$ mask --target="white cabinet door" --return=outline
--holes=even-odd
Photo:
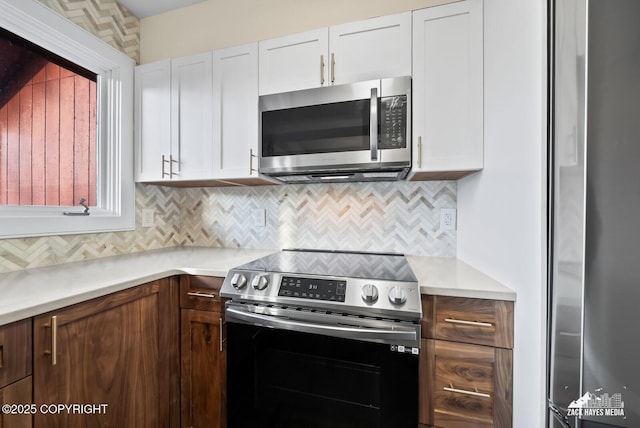
[[[214,147],[214,178],[229,179],[245,178],[257,175],[258,117],[258,43],[214,51],[213,56],[214,107],[213,111]]]
[[[171,110],[171,62],[167,60],[135,67],[135,106],[134,110],[135,130],[135,169],[136,181],[157,181],[163,179],[163,156],[169,157],[171,146],[170,118]]]
[[[483,57],[482,0],[467,0],[413,12],[413,144],[412,179],[445,178],[459,178],[468,172],[481,169],[483,165]]]
[[[171,142],[172,148],[171,152],[173,163],[170,167],[173,174],[171,180],[187,180],[211,178],[213,173],[212,114],[212,52],[196,55],[171,60],[171,81]]]
[[[329,27],[329,39],[331,70],[330,80],[332,84],[350,83],[367,80],[411,75],[411,12],[397,14]]]
[[[259,62],[260,66],[259,81],[259,91],[260,95],[312,88],[328,84],[328,28],[311,31],[259,42]]]

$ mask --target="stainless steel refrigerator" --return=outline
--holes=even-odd
[[[549,80],[550,84],[549,213],[548,366],[548,427],[640,427],[640,0],[549,0]]]

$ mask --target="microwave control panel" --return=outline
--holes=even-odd
[[[381,98],[380,103],[380,137],[379,148],[384,149],[398,149],[407,147],[407,95],[397,95],[399,96],[385,97]]]

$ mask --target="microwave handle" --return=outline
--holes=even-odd
[[[378,161],[378,101],[377,103],[378,94],[377,96],[378,89],[375,87],[371,89],[370,114],[370,141],[371,157],[371,161]]]

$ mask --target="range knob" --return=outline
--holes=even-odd
[[[253,288],[257,290],[262,290],[264,289],[269,285],[268,276],[264,275],[258,275],[253,277],[251,284]]]
[[[239,274],[237,273],[233,275],[231,280],[231,284],[234,288],[239,290],[245,287],[247,283],[247,279],[243,274]]]
[[[393,286],[389,291],[388,295],[389,299],[390,302],[395,305],[401,305],[405,303],[407,298],[406,293],[404,289],[398,286]]]
[[[364,284],[366,285],[362,286],[361,292],[361,296],[364,302],[369,303],[375,303],[378,299],[379,295],[377,287],[373,284]]]

